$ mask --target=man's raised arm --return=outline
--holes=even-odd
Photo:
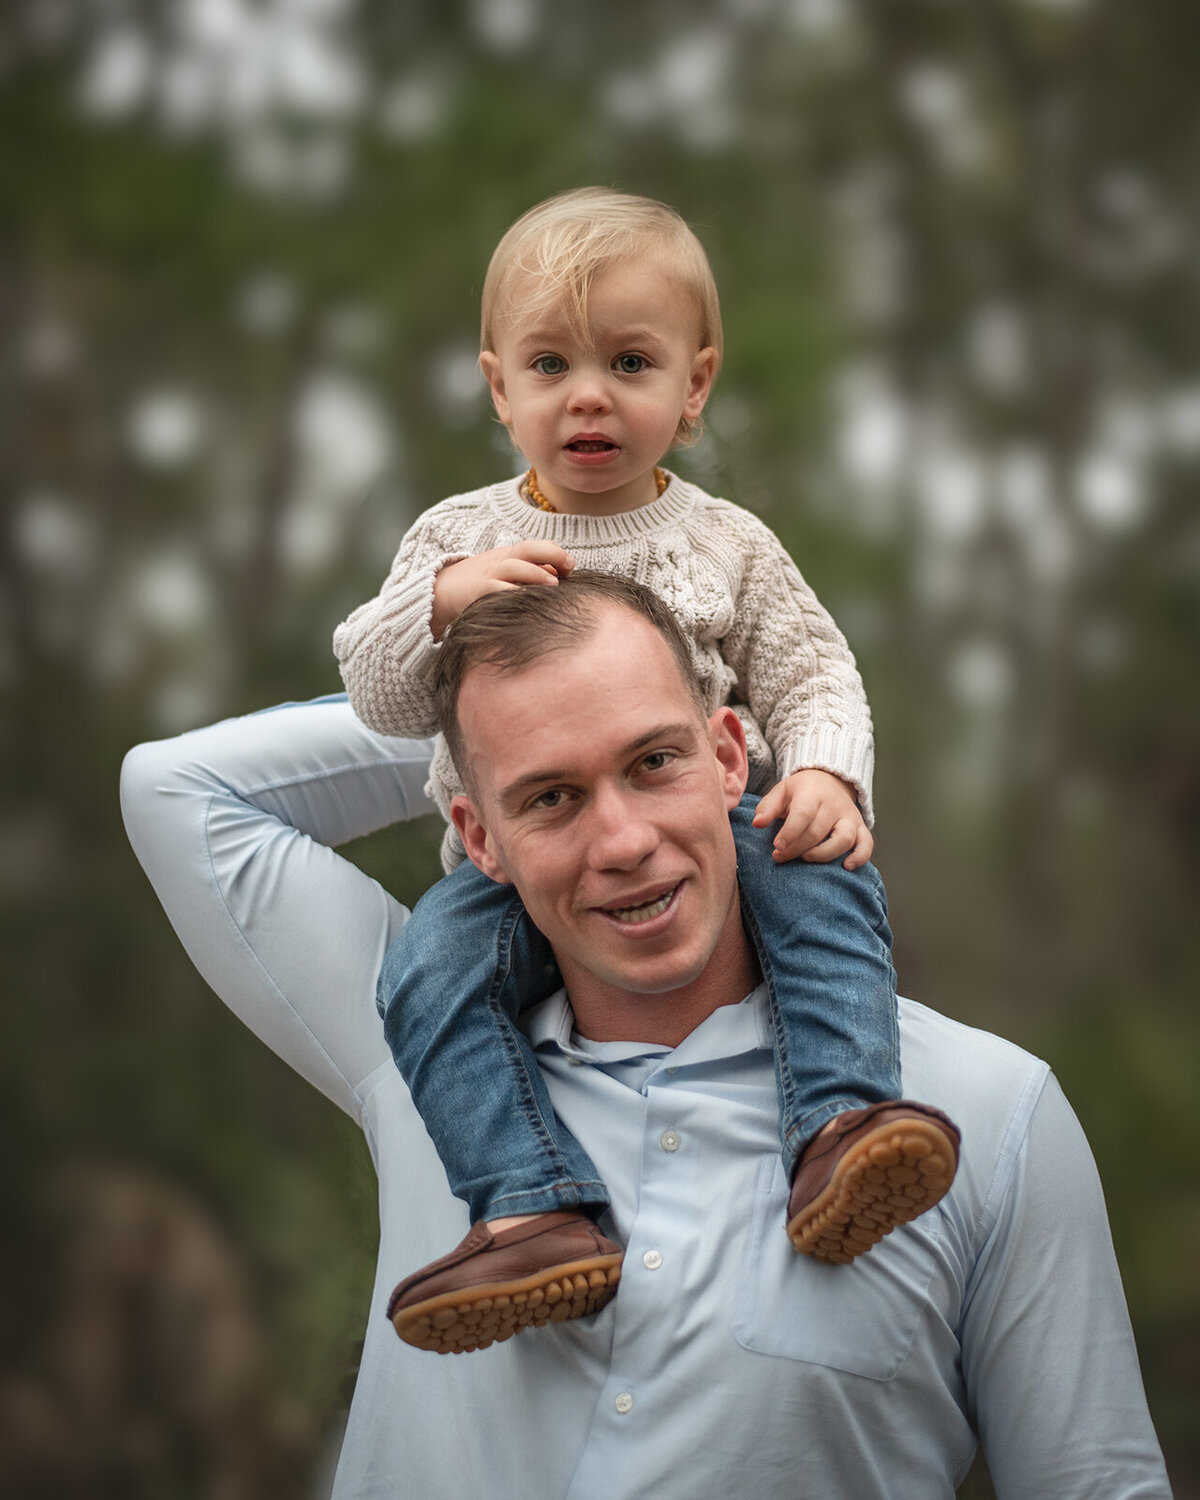
[[[172,739],[139,745],[126,756],[121,782],[122,809],[131,843],[180,939],[199,971],[226,1004],[287,1063],[356,1119],[371,1075],[391,1063],[375,1005],[375,983],[383,953],[408,912],[373,880],[333,852],[333,847],[392,823],[434,810],[423,794],[432,744],[379,737],[360,724],[343,699],[324,699],[234,719]]]

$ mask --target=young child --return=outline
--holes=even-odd
[[[898,1026],[884,892],[870,860],[871,721],[848,646],[773,534],[750,513],[707,494],[657,466],[672,444],[693,441],[721,359],[721,318],[711,270],[697,238],[674,211],[654,201],[595,188],[567,193],[531,209],[500,240],[483,285],[481,366],[498,416],[531,466],[525,475],[435,504],[406,535],[380,595],[354,612],[335,632],[334,646],[354,710],[377,732],[418,737],[435,732],[427,671],[444,635],[467,604],[494,590],[552,585],[578,565],[637,578],[666,600],[691,640],[710,711],[729,701],[746,727],[753,792],[732,815],[744,912],[764,974],[774,1031],[783,1161],[792,1185],[785,1227],[797,1250],[828,1262],[848,1262],[944,1196],[957,1167],[958,1129],[934,1108],[899,1100]],[[622,1249],[595,1226],[610,1199],[587,1154],[556,1117],[517,1014],[560,986],[552,954],[511,888],[492,882],[467,861],[452,825],[442,850],[449,875],[424,896],[383,962],[378,999],[390,1048],[473,1226],[460,1247],[396,1287],[388,1312],[405,1341],[440,1352],[484,1347],[530,1326],[597,1311],[616,1290]],[[441,740],[431,768],[431,789],[445,814],[462,783]]]

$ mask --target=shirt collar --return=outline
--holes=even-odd
[[[765,985],[760,985],[741,1002],[718,1007],[673,1050],[656,1043],[617,1041],[599,1043],[588,1041],[583,1046],[575,1031],[575,1016],[563,988],[524,1014],[520,1022],[534,1048],[551,1050],[581,1062],[616,1062],[635,1057],[672,1053],[672,1065],[680,1066],[712,1061],[758,1050],[771,1050],[772,1044]]]

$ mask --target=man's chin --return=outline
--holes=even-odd
[[[633,962],[605,961],[599,958],[583,966],[591,978],[626,994],[650,997],[664,997],[689,988],[703,976],[711,955],[670,954],[656,957],[649,956]]]

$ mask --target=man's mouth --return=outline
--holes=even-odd
[[[670,904],[679,886],[675,886],[658,896],[640,904],[622,907],[605,908],[605,914],[626,925],[639,925],[653,919],[665,911]]]

